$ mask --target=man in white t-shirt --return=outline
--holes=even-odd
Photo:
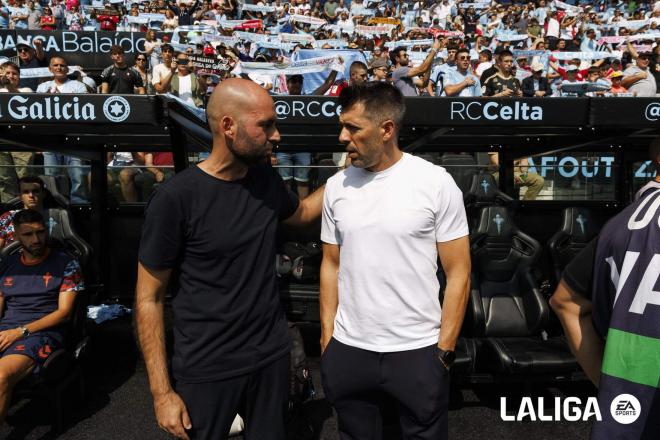
[[[157,93],[168,93],[170,86],[171,78],[177,69],[173,64],[174,49],[170,44],[166,43],[161,46],[161,53],[163,62],[153,67],[152,78],[152,84]]]
[[[37,88],[36,93],[70,93],[83,94],[88,92],[86,85],[79,81],[68,78],[69,68],[66,60],[59,56],[53,56],[49,62],[49,70],[53,75],[53,80],[41,83]]]
[[[448,438],[447,409],[449,397],[449,369],[454,359],[454,349],[462,323],[468,298],[470,263],[468,229],[461,192],[445,169],[399,150],[397,140],[405,109],[401,92],[390,84],[376,82],[344,88],[339,100],[342,106],[340,142],[344,143],[352,165],[329,179],[325,190],[321,239],[324,243],[320,285],[322,376],[325,395],[337,410],[340,438],[356,440],[378,438],[381,421],[378,396],[386,393],[398,400],[403,438],[439,440]],[[439,255],[447,281],[442,308],[439,299],[440,287],[437,276]]]

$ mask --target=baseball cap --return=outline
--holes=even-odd
[[[16,50],[22,47],[31,48],[33,47],[28,44],[23,42],[21,42],[15,45]]]
[[[573,72],[571,71],[577,72],[579,70],[577,66],[573,65],[570,65],[565,68],[566,72]]]
[[[620,71],[616,71],[609,75],[610,78],[620,78],[624,76],[622,72]]]
[[[371,70],[384,67],[387,67],[388,64],[386,59],[382,58],[378,58],[372,62],[369,68]]]
[[[544,71],[544,65],[539,62],[534,62],[533,64],[532,62],[531,69],[534,72]]]

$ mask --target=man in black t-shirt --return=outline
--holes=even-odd
[[[320,217],[323,194],[322,188],[301,201],[287,189],[279,175],[268,163],[273,147],[280,141],[273,101],[267,92],[251,81],[229,78],[216,88],[209,101],[207,112],[213,139],[213,149],[207,160],[176,175],[159,187],[147,206],[140,247],[136,296],[136,317],[138,333],[148,372],[158,424],[164,429],[180,438],[211,439],[226,438],[236,413],[241,413],[246,423],[245,439],[284,439],[284,412],[288,396],[289,342],[287,325],[277,292],[275,266],[276,236],[279,220],[291,225],[309,224]],[[174,347],[171,367],[173,384],[168,376],[164,341],[163,302],[166,289],[173,269],[179,272],[178,289],[173,300],[174,324]]]
[[[110,66],[103,70],[101,75],[102,85],[102,94],[133,94],[136,88],[139,94],[145,94],[145,87],[141,76],[137,70],[127,65],[125,61],[124,50],[120,45],[111,46],[111,57],[114,63]]]
[[[512,74],[513,60],[513,53],[506,48],[497,56],[497,72],[486,79],[482,84],[482,92],[483,96],[494,97],[522,97],[522,87],[520,81]]]

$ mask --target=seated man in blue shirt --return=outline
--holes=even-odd
[[[0,264],[0,358],[0,424],[4,419],[10,403],[12,390],[17,383],[32,372],[38,372],[50,354],[64,345],[65,331],[63,324],[70,319],[77,293],[84,289],[80,265],[76,259],[62,252],[49,248],[47,244],[47,230],[43,217],[38,211],[27,209],[17,213],[13,220],[17,239],[22,245],[22,251],[8,256]]]
[[[456,58],[456,69],[452,69],[447,71],[444,78],[444,96],[481,97],[481,87],[479,79],[474,73],[471,68],[470,53],[468,48],[461,48],[457,51]]]

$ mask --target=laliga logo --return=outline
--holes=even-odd
[[[660,117],[660,104],[659,102],[655,102],[650,104],[646,107],[645,113],[646,119],[650,121],[657,121]]]
[[[127,119],[130,115],[131,108],[129,102],[124,98],[120,96],[113,96],[105,100],[103,107],[103,112],[107,119],[113,122],[121,122]]]
[[[294,117],[317,117],[322,116],[330,118],[338,116],[341,111],[341,106],[339,106],[333,101],[320,102],[316,101],[302,102],[304,101],[291,101],[290,103],[285,101],[275,101],[275,111],[279,120],[287,119],[289,116]]]
[[[531,421],[580,421],[578,420],[586,421],[593,417],[598,421],[602,421],[602,418],[596,397],[589,397],[583,406],[581,399],[577,397],[570,397],[563,399],[559,397],[554,397],[554,411],[546,415],[546,409],[543,397],[538,397],[537,402],[534,402],[531,397],[523,397],[518,410],[517,415],[507,415],[507,397],[501,397],[500,418],[504,421],[524,421],[527,417]]]
[[[543,109],[539,106],[530,106],[524,102],[517,101],[510,105],[491,101],[484,104],[478,101],[467,103],[459,101],[451,102],[450,119],[453,120],[459,119],[464,120],[479,120],[483,118],[491,121],[502,120],[508,121],[511,120],[516,121],[520,120],[525,121],[531,120],[540,122],[543,118]]]

